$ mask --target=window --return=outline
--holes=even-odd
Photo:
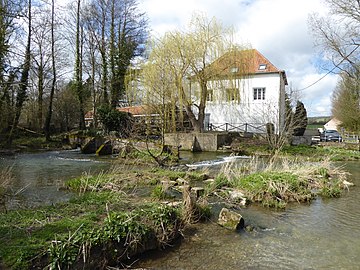
[[[265,100],[265,88],[254,88],[253,91],[254,96],[254,100]]]
[[[233,101],[235,100],[237,95],[236,96],[237,91],[236,88],[227,88],[226,91],[226,101]]]
[[[212,102],[213,100],[213,90],[212,89],[208,89],[207,92],[207,99],[205,100]]]
[[[267,66],[266,64],[260,64],[258,69],[261,70],[265,70]]]
[[[231,69],[231,73],[237,73],[239,71],[238,67],[232,67]]]

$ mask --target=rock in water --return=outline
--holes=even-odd
[[[244,220],[240,214],[236,212],[230,210],[226,208],[222,208],[221,212],[220,212],[218,220],[218,224],[226,228],[234,230],[238,230],[243,229],[245,224]]]
[[[101,137],[92,137],[85,139],[85,140],[81,147],[81,152],[84,154],[92,154],[96,153],[96,150],[105,142],[105,138]]]
[[[111,155],[113,153],[113,149],[112,142],[109,140],[106,141],[102,144],[100,146],[96,151],[96,155],[100,156],[107,155]]]

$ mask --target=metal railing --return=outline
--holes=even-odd
[[[244,123],[234,124],[228,123],[218,124],[210,123],[209,126],[209,131],[214,131],[233,132],[245,132],[262,133],[266,133],[266,124],[252,123]]]

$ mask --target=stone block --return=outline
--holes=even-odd
[[[222,209],[220,212],[218,220],[218,224],[226,228],[233,230],[239,230],[244,228],[245,224],[245,222],[242,216],[238,213],[230,210],[226,208],[222,208]]]

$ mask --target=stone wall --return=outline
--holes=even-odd
[[[181,145],[181,150],[202,151],[216,151],[227,142],[228,134],[212,133],[166,133],[165,136],[165,144],[172,146],[177,146]]]
[[[302,145],[306,145],[310,146],[312,143],[312,136],[293,136],[291,141],[291,145],[296,146]]]

